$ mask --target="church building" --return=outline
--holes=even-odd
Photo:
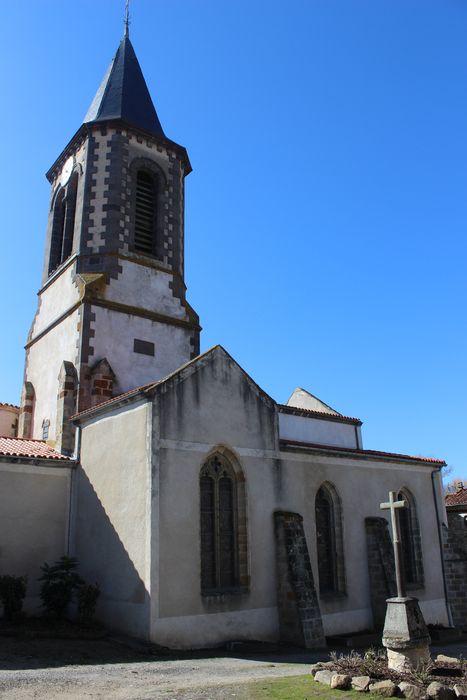
[[[161,645],[176,648],[212,647],[234,640],[284,641],[308,647],[323,646],[326,637],[382,627],[386,598],[394,593],[394,569],[387,512],[378,507],[392,490],[407,502],[401,516],[405,578],[409,592],[418,598],[427,623],[451,625],[443,562],[443,530],[447,523],[440,476],[443,461],[364,449],[360,420],[343,415],[302,388],[295,389],[284,406],[265,393],[220,344],[200,354],[200,321],[188,300],[184,276],[184,183],[192,168],[186,149],[165,136],[128,34],[128,27],[82,124],[47,172],[51,188],[42,279],[37,309],[26,344],[24,380],[20,408],[0,403],[0,574],[28,575],[27,611],[39,611],[39,567],[66,554],[78,557],[81,575],[102,589],[96,615],[108,626]]]

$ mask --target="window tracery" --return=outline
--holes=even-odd
[[[201,554],[201,589],[204,594],[213,594],[234,589],[246,585],[246,536],[244,500],[242,490],[239,486],[235,471],[224,456],[216,454],[207,460],[200,471],[200,514]]]

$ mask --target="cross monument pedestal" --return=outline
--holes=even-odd
[[[405,500],[397,501],[395,492],[389,492],[389,502],[380,504],[381,510],[390,510],[393,539],[397,589],[397,597],[388,599],[382,643],[387,650],[388,660],[388,668],[398,671],[408,671],[430,661],[429,647],[431,640],[422,614],[417,599],[406,595],[405,585],[402,566],[402,553],[398,514],[398,509],[406,506]]]

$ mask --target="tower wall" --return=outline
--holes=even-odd
[[[66,426],[66,417],[117,394],[160,379],[199,354],[199,319],[186,300],[184,277],[184,177],[192,170],[185,150],[164,136],[133,49],[126,36],[82,126],[48,172],[51,192],[42,281],[37,310],[26,347],[25,386],[24,396],[34,396],[23,409],[20,427],[29,436],[46,439],[69,452],[74,438]],[[101,378],[96,366],[104,362],[112,379]],[[63,374],[63,366],[73,378],[73,391],[69,388]]]

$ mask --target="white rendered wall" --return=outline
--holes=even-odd
[[[280,438],[295,441],[315,444],[319,444],[342,447],[354,448],[358,447],[357,443],[356,428],[354,425],[312,417],[307,417],[284,413],[279,412],[279,430]]]
[[[73,511],[74,552],[81,563],[84,577],[99,584],[101,591],[97,614],[109,627],[123,630],[129,634],[143,638],[148,637],[150,572],[148,551],[149,545],[150,498],[151,494],[149,453],[150,447],[149,413],[150,405],[142,404],[115,411],[100,421],[92,422],[83,429],[81,439],[81,465],[76,474]]]
[[[25,603],[26,611],[37,614],[39,610],[39,584],[37,580],[41,574],[40,567],[45,562],[52,563],[67,552],[71,467],[61,465],[52,467],[0,462],[0,575],[28,576],[27,597]]]
[[[48,286],[40,292],[38,302],[38,310],[31,329],[30,339],[34,338],[73,307],[79,300],[79,293],[77,285],[74,284],[73,277],[76,272],[76,259],[59,273]]]
[[[180,319],[186,319],[186,311],[181,302],[173,293],[169,286],[173,279],[173,275],[163,270],[134,262],[129,260],[122,259],[119,261],[122,271],[117,280],[110,280],[110,284],[105,290],[105,298],[116,302],[141,308]]]
[[[59,373],[64,360],[76,364],[77,348],[77,329],[79,320],[78,309],[52,329],[42,338],[38,342],[31,345],[27,354],[27,372],[26,379],[33,384],[35,392],[35,404],[33,416],[33,433],[31,437],[42,440],[42,423],[44,419],[50,419],[49,438],[52,442],[55,438],[58,384]]]
[[[153,382],[171,373],[190,359],[192,348],[190,344],[191,332],[182,327],[156,322],[142,317],[125,314],[93,305],[92,310],[96,317],[91,327],[96,332],[91,344],[94,350],[92,363],[106,357],[116,375],[118,392],[124,392],[147,383]],[[147,355],[133,352],[134,339],[153,342],[155,346],[155,356]],[[110,338],[114,339],[112,343],[108,343]]]
[[[321,456],[276,450],[274,419],[229,363],[220,361],[162,395],[155,412],[160,415],[157,461],[158,486],[155,490],[158,500],[158,519],[153,525],[153,595],[158,597],[157,607],[152,608],[152,639],[158,643],[187,647],[200,643],[206,646],[222,643],[230,639],[278,639],[276,566],[273,515],[278,509],[302,514],[316,589],[319,585],[316,552],[315,501],[317,492],[324,481],[333,484],[341,500],[342,506],[346,585],[346,596],[320,599],[325,635],[368,629],[372,624],[365,524],[365,517],[381,517],[380,504],[391,490],[409,488],[418,506],[426,585],[413,593],[420,599],[428,622],[447,624],[439,544],[431,481],[431,466],[393,461],[353,459],[337,456]],[[207,598],[200,595],[199,474],[202,465],[216,445],[226,446],[239,461],[244,472],[247,498],[247,523],[251,584],[248,594]],[[326,426],[347,427],[327,421]]]
[[[274,535],[274,511],[282,510],[301,514],[317,591],[319,586],[316,553],[315,498],[324,481],[333,485],[341,501],[346,581],[346,595],[319,599],[326,635],[365,630],[372,624],[365,524],[365,517],[386,517],[378,507],[390,491],[409,488],[417,504],[426,585],[413,593],[419,598],[428,623],[447,623],[439,543],[429,464],[336,455],[320,455],[279,449],[275,405],[262,397],[233,362],[218,349],[197,363],[198,372],[189,367],[156,390],[153,405],[153,433],[149,439],[149,413],[145,422],[143,408],[121,409],[108,418],[97,419],[83,430],[83,466],[92,484],[96,510],[102,509],[105,522],[104,531],[91,516],[89,504],[81,503],[82,517],[77,526],[84,553],[108,527],[117,544],[100,547],[99,556],[92,555],[105,576],[115,555],[119,562],[119,541],[147,595],[147,629],[139,616],[144,634],[156,643],[181,648],[218,645],[233,639],[278,640],[279,634],[277,606],[276,547]],[[250,584],[247,591],[206,597],[200,593],[199,476],[202,465],[214,450],[221,450],[241,466],[245,480]],[[136,633],[132,623],[134,608],[127,615],[128,604],[120,598],[109,594],[108,620],[114,615],[122,629]],[[136,582],[125,574],[125,590],[133,591]],[[109,573],[111,586],[116,577]],[[143,556],[145,545],[151,553]]]

